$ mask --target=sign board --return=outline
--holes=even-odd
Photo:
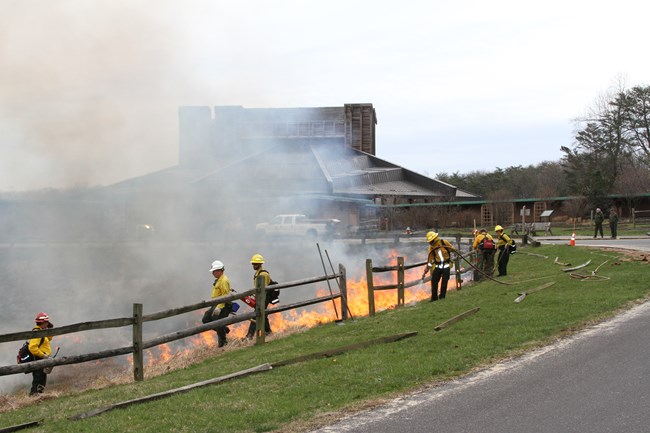
[[[540,217],[550,217],[553,212],[553,210],[544,210],[540,215]]]
[[[530,216],[530,209],[521,209],[520,212],[520,216],[524,216],[524,212],[525,212],[525,216]]]

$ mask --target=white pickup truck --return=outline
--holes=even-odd
[[[276,216],[269,222],[260,223],[256,224],[256,233],[261,236],[294,237],[305,237],[313,239],[319,238],[324,239],[334,237],[338,228],[339,220],[335,219],[309,219],[306,215],[300,214],[285,214]]]

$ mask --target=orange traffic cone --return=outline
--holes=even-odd
[[[569,242],[569,246],[575,246],[575,232],[573,232],[571,238]]]

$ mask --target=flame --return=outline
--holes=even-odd
[[[328,301],[304,309],[287,311],[269,316],[269,321],[274,334],[281,334],[296,330],[304,329],[331,322],[341,317],[342,313],[340,298],[332,302]],[[171,359],[181,356],[191,355],[192,350],[202,347],[213,348],[217,346],[217,337],[215,332],[204,332],[185,340],[185,346],[177,349],[171,349],[167,343],[149,350],[147,365],[154,365],[167,362]],[[368,288],[365,276],[354,279],[347,279],[347,301],[349,312],[348,316],[359,317],[368,315]],[[396,289],[374,291],[375,311],[379,311],[396,308],[398,302]],[[405,305],[429,298],[431,294],[430,283],[427,282],[405,289],[404,299]],[[228,340],[243,340],[247,333],[250,321],[228,326],[230,330]],[[396,271],[376,273],[373,278],[374,286],[395,284],[397,280]],[[421,274],[421,268],[405,269],[405,282],[411,282],[420,278]],[[387,262],[396,264],[399,253],[395,250],[389,250],[386,255]],[[329,295],[329,288],[317,287],[316,296],[320,297]],[[453,275],[448,284],[448,291],[456,290],[456,281]],[[196,326],[200,325],[199,313],[197,313]],[[405,256],[404,261],[408,263]]]

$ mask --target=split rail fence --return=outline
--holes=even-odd
[[[340,299],[343,320],[348,319],[346,272],[344,265],[339,264],[339,272],[330,274],[320,277],[314,277],[275,285],[271,288],[280,290],[336,279],[340,293],[333,293],[330,288],[330,296],[323,296],[282,306],[267,310],[265,299],[269,288],[265,286],[264,276],[258,278],[254,289],[217,298],[207,301],[146,315],[143,315],[143,304],[133,304],[133,316],[73,324],[51,329],[35,331],[26,331],[0,335],[0,343],[24,341],[28,339],[69,334],[85,331],[132,326],[132,345],[88,354],[40,360],[18,365],[0,366],[0,376],[30,372],[49,367],[81,363],[129,354],[133,354],[133,373],[135,382],[144,380],[144,360],[143,351],[147,349],[221,327],[254,319],[257,325],[256,332],[256,344],[263,344],[265,340],[265,332],[264,321],[267,314],[277,314],[285,311]],[[157,337],[143,342],[143,322],[155,321],[206,308],[225,302],[240,300],[249,295],[256,295],[256,310],[248,313],[234,315],[195,327],[184,329]]]
[[[427,276],[424,280],[420,279],[407,282],[405,280],[405,272],[406,270],[426,265],[427,261],[423,261],[412,264],[404,264],[404,257],[397,257],[396,265],[392,266],[379,266],[373,267],[371,258],[366,260],[366,273],[368,296],[368,300],[369,316],[374,316],[376,312],[375,305],[375,291],[392,290],[396,290],[397,296],[397,307],[404,306],[405,300],[405,289],[431,281],[431,275]],[[396,272],[396,283],[384,285],[374,285],[374,273]],[[460,263],[460,258],[456,257],[454,261],[454,272],[457,290],[462,289],[462,275]],[[475,262],[475,252],[471,251],[464,256],[470,261]],[[456,244],[458,249],[462,252],[461,235],[456,235]],[[471,249],[471,243],[468,249]]]

